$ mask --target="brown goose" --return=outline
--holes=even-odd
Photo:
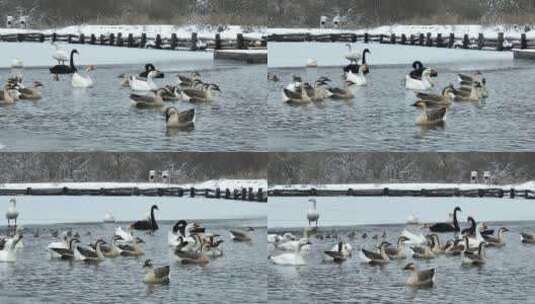
[[[38,100],[42,98],[42,94],[38,88],[43,87],[42,83],[38,81],[34,81],[32,87],[28,88],[21,88],[18,90],[20,94],[20,99],[25,100]]]
[[[60,259],[67,260],[73,260],[75,256],[74,251],[75,243],[79,242],[79,240],[75,238],[74,238],[69,241],[69,243],[68,248],[63,248],[49,247],[49,251],[50,250],[58,255]]]
[[[473,252],[466,249],[463,253],[463,264],[466,265],[475,265],[477,266],[485,264],[486,260],[485,256],[484,247],[486,246],[486,242],[481,242],[478,247],[477,251]]]
[[[130,99],[134,104],[137,108],[151,108],[160,107],[164,105],[164,102],[162,97],[163,91],[164,93],[163,89],[159,89],[155,91],[152,91],[153,95],[148,95],[130,94]]]
[[[434,285],[435,281],[436,272],[435,268],[424,270],[419,271],[414,263],[408,263],[402,270],[408,270],[412,272],[407,281],[407,285],[414,287],[430,287]]]
[[[100,262],[104,260],[104,255],[103,255],[100,247],[103,242],[102,240],[97,240],[95,245],[96,249],[94,250],[90,248],[80,247],[82,246],[77,246],[75,249],[79,255],[79,259],[86,262]]]
[[[410,239],[404,236],[401,236],[398,240],[397,244],[397,248],[392,245],[387,246],[385,249],[386,254],[388,255],[390,259],[404,259],[406,258],[405,249],[405,241],[407,241]]]
[[[365,262],[371,264],[384,264],[389,263],[390,259],[386,253],[385,249],[388,244],[387,242],[382,242],[379,246],[379,252],[375,252],[369,251],[365,249],[361,249],[360,256],[361,259]]]
[[[249,242],[252,240],[248,234],[246,232],[238,230],[230,230],[231,239],[234,241],[241,242]]]
[[[489,235],[482,235],[483,238],[487,244],[488,247],[501,247],[505,246],[505,238],[504,233],[510,231],[505,227],[500,227],[497,233],[497,237],[496,237]]]
[[[155,268],[154,267],[150,259],[145,261],[143,268],[145,272],[145,275],[142,281],[147,284],[165,284],[169,283],[170,266],[166,266]]]
[[[526,232],[522,232],[521,235],[521,239],[522,243],[527,244],[535,244],[535,234]]]
[[[329,250],[331,251],[324,251],[325,254],[329,257],[336,263],[340,263],[344,262],[347,258],[346,255],[344,255],[342,251],[343,251],[344,242],[340,241],[338,243],[337,250],[335,251]]]
[[[169,128],[183,128],[190,127],[194,126],[195,120],[195,109],[191,109],[186,111],[180,112],[174,107],[170,107],[165,110],[166,120],[166,126]]]
[[[179,261],[183,264],[190,264],[205,265],[209,263],[209,259],[207,255],[204,253],[206,245],[201,245],[200,250],[186,251],[181,250],[181,246],[177,246],[174,252],[175,255]]]
[[[429,106],[427,102],[420,100],[413,104],[413,106],[418,107],[422,109],[422,113],[420,115],[416,120],[416,125],[433,125],[442,124],[445,122],[447,113],[448,111],[447,107],[443,106]]]

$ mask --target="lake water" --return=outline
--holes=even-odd
[[[183,302],[232,303],[240,302],[255,303],[266,303],[267,299],[266,284],[267,280],[266,247],[266,219],[260,219],[226,220],[198,220],[210,232],[220,234],[225,242],[221,245],[225,256],[212,260],[204,267],[178,264],[174,259],[172,251],[167,244],[167,232],[175,222],[161,222],[160,229],[153,235],[136,234],[145,240],[144,248],[145,256],[138,258],[119,257],[114,259],[107,259],[98,265],[91,265],[80,262],[57,261],[48,259],[47,245],[54,240],[50,235],[48,229],[72,229],[79,232],[83,245],[100,237],[109,240],[118,224],[69,224],[25,227],[27,232],[24,238],[24,244],[14,264],[0,263],[0,303],[71,303],[75,301],[81,303],[159,303]],[[143,275],[142,263],[148,258],[152,259],[155,265],[170,265],[170,284],[161,286],[148,286],[142,283]],[[249,226],[257,227],[251,234],[253,241],[249,244],[230,241],[228,230]],[[35,239],[33,233],[38,228],[41,235]]]
[[[491,227],[496,229],[504,225],[511,230],[507,234],[505,247],[498,249],[489,248],[486,252],[488,259],[486,264],[479,268],[461,266],[461,258],[441,256],[427,261],[415,261],[411,258],[399,261],[393,261],[382,267],[363,264],[358,256],[360,248],[372,249],[376,244],[376,240],[364,240],[359,236],[366,231],[370,236],[386,232],[388,241],[395,243],[405,225],[320,228],[320,233],[346,239],[349,232],[356,231],[358,237],[350,241],[353,247],[353,256],[340,265],[323,261],[322,252],[331,248],[336,244],[336,239],[331,238],[320,240],[313,237],[311,254],[305,258],[308,265],[297,267],[287,267],[270,264],[268,275],[268,295],[270,303],[422,303],[531,303],[535,294],[532,284],[535,280],[535,267],[532,262],[535,251],[535,246],[522,245],[519,234],[522,231],[534,231],[535,222],[512,222],[489,223]],[[409,262],[415,262],[420,269],[437,268],[436,283],[433,288],[423,289],[413,289],[405,285],[409,273],[401,269]],[[297,233],[303,229],[285,230],[275,230],[275,232],[290,231]],[[440,239],[445,240],[451,236],[442,234]],[[277,254],[280,252],[272,251],[269,254]]]
[[[203,81],[219,84],[222,91],[213,102],[195,105],[185,102],[170,103],[165,106],[174,106],[181,110],[195,108],[197,116],[194,131],[167,131],[164,115],[165,107],[160,110],[143,110],[133,107],[129,99],[130,89],[120,88],[120,80],[116,77],[123,73],[139,73],[143,68],[144,62],[137,65],[98,66],[91,74],[96,83],[95,88],[83,89],[72,89],[69,77],[63,77],[60,82],[53,82],[47,69],[25,69],[24,76],[26,86],[31,85],[31,81],[38,80],[44,84],[42,100],[36,102],[20,101],[14,105],[4,106],[0,109],[0,123],[3,127],[0,133],[0,144],[5,151],[187,151],[267,151],[266,128],[265,124],[256,124],[255,128],[250,127],[263,118],[266,106],[266,67],[262,65],[248,65],[208,60],[172,61],[156,63],[157,67],[166,73],[166,79],[156,81],[158,85],[176,84],[176,73],[188,74],[192,71],[200,71]],[[0,79],[5,80],[9,74],[9,70],[0,70]]]
[[[290,106],[284,103],[281,96],[282,88],[290,82],[293,75],[299,75],[311,83],[320,76],[326,76],[334,81],[333,85],[342,86],[341,67],[327,67],[314,69],[294,68],[273,68],[269,70],[281,78],[281,82],[269,82],[268,112],[269,146],[271,151],[345,151],[349,152],[358,151],[529,151],[535,149],[535,112],[531,106],[535,88],[531,84],[534,79],[535,64],[531,62],[506,60],[473,62],[457,61],[453,57],[451,62],[431,65],[439,71],[436,93],[451,82],[457,84],[457,73],[471,73],[480,69],[487,81],[490,97],[479,103],[456,103],[451,106],[444,127],[421,127],[414,124],[421,111],[410,105],[416,101],[415,93],[405,89],[402,80],[411,69],[410,65],[398,66],[372,66],[368,79],[368,87],[355,88],[355,97],[348,101],[328,100],[303,106]]]

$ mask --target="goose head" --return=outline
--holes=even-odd
[[[144,263],[142,267],[145,271],[151,270],[153,267],[152,261],[149,259],[147,259]]]
[[[166,120],[168,120],[173,116],[178,115],[178,110],[174,107],[171,107],[167,108],[165,112],[166,118]]]
[[[405,270],[416,271],[417,269],[416,265],[414,264],[416,263],[410,262],[412,263],[408,263],[404,268],[403,266],[403,270]]]
[[[214,91],[221,92],[221,91],[220,87],[216,84],[208,84],[208,88],[209,88]]]
[[[44,85],[39,81],[33,81],[33,86],[34,88],[43,87]]]

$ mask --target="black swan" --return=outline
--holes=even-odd
[[[454,210],[453,215],[453,223],[438,223],[434,224],[429,227],[430,231],[438,233],[455,232],[460,232],[460,229],[457,218],[457,212],[461,212],[461,208],[457,206]]]
[[[412,79],[420,80],[425,69],[425,67],[422,62],[418,61],[414,61],[412,65],[413,69],[409,74]]]
[[[151,63],[149,63],[145,65],[145,71],[141,72],[138,77],[147,78],[149,73],[152,71],[156,71],[157,73],[157,75],[152,78],[164,78],[164,73],[161,72],[157,70],[155,66]]]
[[[71,51],[70,58],[70,66],[65,65],[63,64],[57,65],[49,69],[52,74],[71,74],[77,71],[77,70],[74,64],[74,54],[79,54],[77,50],[75,49]]]
[[[353,62],[344,67],[344,73],[352,72],[353,74],[357,74],[359,73],[360,65],[356,63]],[[362,65],[363,65],[367,64],[366,59],[366,54],[371,54],[370,50],[366,48],[366,49],[363,50],[362,57]],[[369,69],[364,70],[364,74],[368,74],[369,73]]]
[[[158,206],[154,205],[151,207],[150,218],[150,219],[138,221],[133,223],[130,225],[130,229],[138,230],[153,231],[158,230],[159,228],[154,215],[154,210],[159,210]]]

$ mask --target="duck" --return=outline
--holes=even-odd
[[[456,97],[454,93],[454,89],[451,84],[443,89],[441,95],[429,94],[420,92],[416,94],[417,98],[421,101],[425,103],[427,107],[433,107],[448,106],[452,104]]]
[[[457,205],[454,209],[453,214],[453,222],[437,223],[434,224],[428,227],[431,232],[440,233],[451,233],[449,232],[459,233],[460,229],[457,217],[458,212],[462,212],[461,208]]]
[[[194,125],[196,117],[195,114],[195,109],[191,109],[186,111],[180,112],[174,107],[170,107],[165,110],[166,124],[167,128],[182,128],[195,126]]]
[[[311,226],[311,223],[315,223],[315,227],[317,228],[318,227],[319,217],[320,217],[319,213],[317,209],[317,203],[316,199],[309,199],[309,202],[313,204],[308,208],[307,213],[307,218],[309,226]]]
[[[274,264],[284,266],[302,266],[307,264],[302,254],[302,248],[305,246],[309,246],[311,245],[310,241],[306,240],[301,240],[298,245],[294,252],[290,252],[284,253],[274,256],[269,256],[268,259]]]
[[[484,92],[483,91],[483,87],[481,83],[477,82],[472,83],[467,86],[463,81],[458,89],[454,89],[453,92],[456,102],[476,102],[480,101],[483,97]]]
[[[367,85],[367,81],[366,76],[369,72],[369,67],[366,61],[366,54],[371,54],[370,50],[365,48],[362,53],[362,60],[361,65],[354,63],[350,64],[344,69],[345,75],[346,84],[353,86],[363,86]]]
[[[406,258],[405,247],[405,242],[410,240],[408,238],[403,235],[399,237],[397,242],[397,246],[388,245],[385,249],[386,254],[388,255],[390,259],[404,259]]]
[[[522,232],[521,235],[521,242],[525,244],[535,244],[535,234],[528,232]]]
[[[130,88],[134,91],[153,91],[158,90],[158,86],[154,83],[153,78],[157,76],[157,72],[155,71],[150,71],[148,74],[146,80],[145,78],[141,78],[134,76],[130,76],[129,82]]]
[[[152,63],[149,63],[145,65],[145,70],[139,74],[139,77],[143,78],[147,78],[149,73],[151,72],[155,72],[153,78],[164,78],[165,76],[165,74],[158,70],[156,68]]]
[[[144,262],[143,267],[145,274],[143,279],[143,283],[148,284],[168,284],[170,280],[169,281],[170,273],[170,265],[155,268],[152,263],[153,262],[149,259]]]
[[[435,284],[436,270],[435,268],[428,269],[419,271],[415,263],[409,263],[402,269],[405,270],[411,271],[411,275],[407,278],[407,285],[411,287],[430,287]]]
[[[53,246],[52,244],[48,246],[48,248],[51,252],[51,258],[56,258],[56,257],[63,260],[74,260],[75,256],[74,250],[76,246],[76,243],[79,243],[79,239],[75,238],[71,238],[68,243],[67,249],[62,246]]]
[[[481,242],[478,246],[477,251],[471,251],[466,249],[463,253],[463,259],[462,264],[465,265],[473,265],[478,266],[482,265],[486,263],[485,253],[484,252],[484,248],[487,244],[485,242]]]
[[[331,94],[330,98],[337,100],[349,100],[354,98],[354,95],[351,90],[347,89],[349,88],[330,87],[328,89]]]
[[[86,262],[97,262],[95,263],[101,262],[104,260],[104,256],[102,252],[100,247],[103,242],[104,241],[100,239],[96,241],[95,246],[95,251],[91,248],[87,248],[80,246],[75,246],[74,251],[75,259],[80,260]]]
[[[240,242],[248,242],[252,241],[252,240],[248,234],[246,232],[238,230],[230,230],[230,236],[233,241]]]
[[[77,70],[72,73],[71,85],[75,88],[88,88],[93,87],[94,83],[93,79],[88,74],[84,76],[79,73],[78,70]],[[96,68],[92,65],[88,65],[85,70],[87,74],[88,73],[94,70]]]
[[[387,242],[383,242],[377,247],[379,248],[379,252],[373,252],[362,248],[360,253],[360,257],[365,263],[372,264],[385,264],[391,261],[390,260],[390,259],[386,252],[386,247],[390,244]]]
[[[154,211],[159,209],[157,205],[152,205],[150,209],[150,218],[146,220],[142,220],[132,223],[129,227],[129,229],[147,231],[155,231],[159,229],[159,227],[157,223],[154,215]]]
[[[142,95],[138,94],[134,94],[134,93],[130,95],[130,99],[135,107],[138,108],[154,108],[161,107],[165,104],[162,97],[163,91],[162,89],[157,89],[159,90],[151,91],[151,94]]]
[[[429,106],[424,100],[420,100],[412,105],[422,109],[422,113],[417,117],[416,121],[416,125],[424,126],[425,125],[438,125],[443,124],[446,120],[448,109],[446,106]]]
[[[201,88],[186,88],[181,90],[181,98],[185,101],[195,103],[203,103],[213,101],[215,97],[214,92],[222,92],[218,85],[214,84],[202,84]]]
[[[42,83],[38,81],[34,81],[31,86],[33,87],[27,88],[28,87],[20,88],[18,90],[20,94],[20,99],[23,100],[38,100],[42,98],[42,94],[39,89],[40,87],[44,87]]]
[[[55,75],[66,74],[71,74],[77,71],[77,70],[74,64],[74,54],[79,54],[77,49],[73,49],[70,54],[70,65],[68,66],[64,64],[59,64],[49,69],[50,73]]]
[[[58,65],[64,65],[67,60],[68,62],[69,58],[69,57],[66,51],[60,47],[60,46],[53,42],[52,44],[55,48],[55,52],[53,53],[52,58],[56,60],[58,63]]]
[[[339,241],[337,245],[335,245],[332,249],[328,251],[324,251],[324,254],[331,259],[336,263],[340,263],[345,261],[351,254],[346,248],[344,248],[345,243],[343,241]]]
[[[505,237],[504,233],[509,231],[508,228],[504,227],[500,227],[497,232],[497,236],[496,237],[489,235],[482,235],[483,239],[487,243],[487,247],[501,247],[505,246]]]
[[[413,66],[413,70],[406,76],[405,81],[405,85],[406,89],[416,91],[426,91],[431,89],[435,86],[431,78],[439,76],[438,74],[434,69],[430,68],[425,68],[420,61],[415,61],[412,66]]]
[[[17,233],[14,237],[9,237],[1,239],[0,240],[0,262],[3,262],[12,263],[16,262],[17,247],[18,243],[22,240],[23,237],[22,234]]]

